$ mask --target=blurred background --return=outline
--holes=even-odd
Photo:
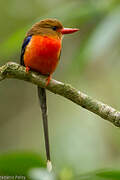
[[[64,36],[61,58],[59,65],[53,77],[58,80],[70,84],[85,93],[119,110],[120,110],[120,99],[119,95],[120,89],[119,76],[120,78],[120,1],[118,0],[67,0],[46,0],[42,1],[38,0],[11,0],[0,1],[0,66],[9,61],[13,61],[19,63],[21,47],[26,31],[36,22],[45,18],[56,18],[60,20],[65,27],[73,27],[80,28],[80,31],[72,35]],[[48,110],[51,156],[54,172],[57,178],[62,180],[92,179],[102,179],[112,177],[112,180],[116,177],[120,180],[120,175],[119,170],[114,174],[114,169],[120,169],[120,130],[108,122],[102,119],[96,115],[82,108],[60,96],[47,92]],[[36,86],[20,80],[11,79],[0,82],[0,171],[0,175],[9,175],[18,174],[23,175],[27,174],[30,169],[34,167],[41,167],[45,166],[45,153],[43,133],[41,114],[37,94]],[[98,172],[101,168],[107,174]],[[109,172],[104,169],[111,169],[113,170]]]

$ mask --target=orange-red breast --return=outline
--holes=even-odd
[[[61,50],[62,38],[63,34],[69,34],[78,31],[78,29],[66,28],[63,27],[63,26],[58,20],[54,19],[45,19],[33,25],[32,27],[27,33],[22,46],[21,56],[20,63],[26,67],[26,69],[27,73],[30,69],[36,71],[40,72],[41,74],[49,76],[48,77],[46,83],[46,85],[48,85],[52,74],[55,70],[58,64],[60,56]],[[47,115],[46,94],[45,89],[43,88],[38,87],[38,96],[39,96],[42,113],[43,118],[43,122],[45,141],[47,160],[47,164],[49,169],[51,168],[50,155],[49,145],[48,130]]]

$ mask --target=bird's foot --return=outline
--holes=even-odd
[[[28,66],[25,68],[25,72],[28,73],[30,69]]]
[[[48,84],[49,84],[52,77],[53,76],[49,75],[46,80],[46,86],[48,86]]]

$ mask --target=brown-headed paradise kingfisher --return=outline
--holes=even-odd
[[[26,72],[30,73],[29,72],[29,70],[37,71],[38,72],[43,75],[47,76],[46,81],[46,86],[49,84],[51,77],[57,66],[60,58],[61,48],[62,42],[62,38],[64,34],[68,34],[73,33],[79,30],[80,29],[72,28],[64,28],[62,24],[56,19],[44,19],[46,20],[42,20],[39,22],[34,24],[31,28],[27,33],[23,42],[21,53],[20,64],[26,67]],[[50,156],[49,140],[48,131],[47,107],[46,102],[46,93],[45,88],[42,88],[38,86],[38,95],[40,103],[42,113],[44,132],[45,144],[46,150],[47,162],[47,166],[49,170],[49,172],[52,168],[52,166]]]

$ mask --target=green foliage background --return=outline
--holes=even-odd
[[[120,85],[119,81],[120,73],[120,0],[75,0],[52,0],[54,1],[46,0],[42,1],[38,0],[28,0],[24,1],[12,0],[0,0],[0,20],[1,24],[0,33],[0,66],[6,62],[11,61],[19,62],[21,45],[27,30],[34,23],[40,20],[48,17],[53,18],[57,18],[62,22],[65,27],[75,27],[80,28],[79,32],[72,35],[65,36],[63,42],[63,46],[60,64],[54,74],[54,78],[70,84],[84,92],[114,107],[119,110],[120,104],[119,91],[120,93]],[[66,180],[78,179],[95,180],[100,179],[104,180],[109,179],[113,180],[120,179],[120,173],[119,169],[120,165],[120,133],[119,129],[106,122],[95,115],[75,105],[63,98],[48,92],[49,125],[51,150],[54,173],[57,175],[55,179]],[[19,169],[23,169],[23,174],[28,177],[28,171],[33,168],[44,167],[45,163],[45,155],[42,122],[39,105],[37,97],[36,87],[28,83],[16,80],[6,80],[0,84],[0,171],[0,175],[14,175],[18,173]],[[26,169],[22,164],[26,164]],[[54,179],[53,176],[48,179]]]

